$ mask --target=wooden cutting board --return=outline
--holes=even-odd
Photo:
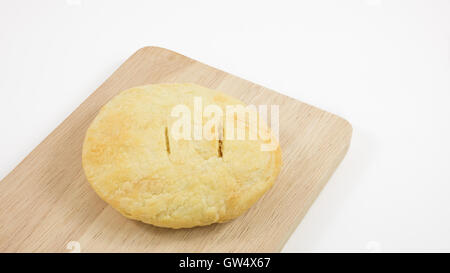
[[[339,117],[191,59],[177,53],[159,47],[146,47],[139,50],[132,56],[14,169],[9,175],[0,182],[0,252],[69,252],[70,246],[79,246],[82,252],[232,252],[276,252],[280,251],[343,158],[350,144],[352,128],[347,121]],[[81,165],[82,143],[86,130],[102,105],[122,90],[135,86],[163,82],[192,82],[230,94],[249,104],[280,104],[280,141],[283,154],[283,167],[275,184],[247,213],[231,222],[189,229],[174,230],[156,227],[127,219],[111,208],[96,195],[86,180]]]

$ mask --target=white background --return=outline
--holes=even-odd
[[[345,159],[284,248],[285,252],[310,251],[450,251],[450,68],[449,64],[450,38],[450,1],[390,1],[382,0],[328,1],[176,1],[94,1],[90,0],[14,1],[0,0],[0,177],[4,177],[118,67],[128,57],[141,46],[154,45],[167,48],[334,113],[348,119],[354,127],[352,145]]]

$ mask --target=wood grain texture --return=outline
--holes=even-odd
[[[139,50],[132,56],[14,169],[11,173],[0,182],[0,252],[68,252],[66,246],[69,241],[80,241],[82,252],[135,252],[276,252],[280,251],[344,156],[350,144],[352,129],[348,122],[339,117],[196,61],[166,49],[154,47],[146,47]],[[135,86],[163,82],[192,82],[230,94],[249,104],[280,104],[280,141],[283,153],[283,167],[276,183],[247,213],[231,222],[190,229],[175,230],[160,228],[127,219],[111,208],[96,195],[86,180],[81,165],[81,150],[85,132],[102,105],[122,90]]]

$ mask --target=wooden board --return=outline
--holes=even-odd
[[[66,247],[70,241],[79,241],[82,252],[229,252],[276,252],[280,251],[344,156],[350,144],[352,129],[348,122],[339,117],[239,78],[163,48],[146,47],[139,50],[132,56],[14,169],[9,175],[0,182],[0,252],[70,252]],[[283,168],[276,183],[247,213],[231,222],[190,229],[175,230],[155,227],[125,218],[110,207],[97,196],[86,180],[81,165],[82,142],[87,128],[101,107],[118,92],[134,86],[163,82],[192,82],[225,92],[249,104],[280,104],[280,141],[283,153]]]

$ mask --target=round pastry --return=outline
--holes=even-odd
[[[242,120],[233,114],[233,123],[242,124],[247,136],[244,140],[230,137],[225,121],[227,114],[227,106],[236,105],[244,105],[241,101],[219,92],[194,84],[155,84],[132,88],[122,92],[104,105],[88,129],[84,141],[82,155],[82,163],[88,181],[100,197],[126,217],[161,227],[184,228],[205,225],[230,220],[242,214],[264,194],[273,184],[280,170],[281,164],[281,152],[277,142],[275,149],[268,151],[261,149],[261,145],[273,140],[272,132],[261,125],[258,130],[263,130],[271,136],[270,140],[259,137],[255,140],[248,137],[253,120],[248,119]],[[216,105],[224,112],[222,121],[210,127],[214,139],[198,138],[198,128],[203,128],[201,132],[206,136],[208,119],[204,115],[200,123],[195,121],[199,99],[201,99],[201,114],[207,105]],[[191,110],[192,116],[185,118],[190,126],[179,127],[182,109]],[[193,132],[185,133],[191,127]]]

